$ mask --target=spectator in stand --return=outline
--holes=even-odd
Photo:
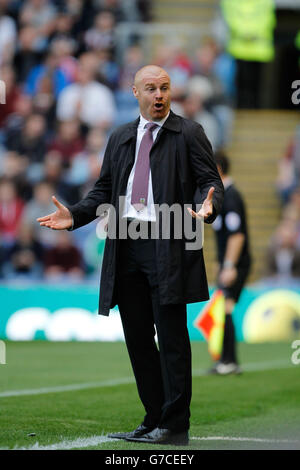
[[[39,46],[37,38],[37,34],[35,28],[31,26],[26,26],[21,28],[18,37],[18,45],[14,61],[18,83],[24,84],[23,83],[34,66],[36,66],[40,62],[42,53]]]
[[[115,19],[113,14],[109,11],[102,11],[96,15],[94,22],[93,27],[88,30],[85,34],[84,38],[84,42],[87,49],[97,50],[101,49],[105,49],[113,51],[115,46],[115,35],[114,31],[115,25]]]
[[[272,237],[266,253],[265,271],[263,273],[262,285],[271,283],[271,285],[277,282],[279,286],[285,283],[298,287],[300,280],[300,185],[290,193],[288,203],[284,205],[280,222],[275,232]]]
[[[7,151],[3,153],[0,162],[0,176],[3,176],[9,179],[12,179],[16,176],[21,175],[21,177],[24,177],[24,173],[26,169],[27,165],[27,160],[23,158],[16,152],[11,152]]]
[[[120,80],[120,85],[121,89],[131,88],[135,75],[140,68],[145,64],[143,50],[139,44],[134,44],[126,49],[123,60],[121,69]]]
[[[300,222],[300,185],[298,185],[296,189],[293,192],[290,199],[290,203],[296,210],[298,215],[298,219]]]
[[[70,38],[66,37],[57,37],[51,41],[50,48],[51,52],[54,56],[56,58],[58,67],[62,72],[69,85],[71,83],[72,83],[76,80],[77,72],[77,67],[78,65],[77,60],[74,56],[76,45],[75,41]]]
[[[281,201],[283,205],[287,204],[291,196],[300,183],[300,125],[298,125],[295,135],[289,145],[286,153],[283,158],[280,159],[278,167],[278,174],[276,184],[277,191],[280,197]]]
[[[213,38],[207,38],[195,52],[195,60],[193,64],[193,75],[200,75],[206,77],[210,82],[212,86],[213,90],[213,99],[217,102],[228,103],[228,99],[224,89],[224,84],[218,77],[216,73],[215,66],[218,56],[218,48],[217,44]]]
[[[1,232],[0,234],[0,279],[4,278],[3,277],[3,267],[5,260],[5,250],[2,244],[1,236]]]
[[[220,137],[219,146],[222,147],[229,143],[231,137],[233,117],[233,113],[231,107],[225,103],[217,102],[214,97],[216,96],[214,90],[213,86],[211,82],[207,77],[200,75],[193,75],[188,82],[187,87],[188,93],[192,93],[200,95],[203,101],[205,108],[212,113],[215,117],[217,121],[219,129],[219,133]]]
[[[103,159],[103,155],[101,160],[101,158],[99,158],[99,154],[95,152],[91,152],[88,157],[87,164],[87,176],[85,184],[81,187],[81,198],[86,196],[88,193],[93,187],[99,176],[101,170]]]
[[[17,189],[13,181],[9,180],[8,178],[2,177],[0,180],[0,232],[1,240],[3,247],[8,247],[12,245],[16,238],[17,233],[21,217],[24,207],[24,203],[18,195],[17,193]]]
[[[75,203],[87,194],[91,190],[99,176],[101,169],[105,150],[107,142],[107,137],[105,133],[97,128],[91,128],[87,136],[85,150],[74,157],[70,168],[64,176],[63,181],[62,188],[70,187],[73,191],[68,190],[68,197],[73,194],[78,190],[80,194],[77,194]],[[73,233],[75,245],[82,251],[84,257],[90,250],[89,245],[94,243],[93,241],[96,236],[96,228],[98,221],[90,224]],[[90,261],[86,264],[95,266]],[[99,276],[99,267],[96,270]],[[66,195],[64,199],[68,200]]]
[[[297,247],[300,248],[300,186],[298,186],[294,191],[290,197],[290,201],[284,209],[283,216],[283,220],[286,220],[288,215],[293,219],[297,232]]]
[[[45,181],[40,181],[34,188],[33,198],[26,204],[23,214],[22,218],[22,222],[26,224],[32,225],[34,228],[34,235],[41,243],[45,248],[52,247],[55,243],[55,232],[47,230],[42,230],[40,226],[35,223],[37,217],[38,217],[42,210],[47,210],[52,212],[54,207],[51,201],[51,196],[55,193],[55,189],[52,185]]]
[[[104,155],[107,139],[104,132],[96,128],[92,128],[88,133],[84,150],[76,155],[72,161],[72,163],[64,178],[64,182],[73,186],[82,186],[81,196],[86,193],[87,188],[93,184],[99,176]]]
[[[48,152],[45,157],[44,164],[42,170],[42,174],[43,180],[48,182],[52,186],[55,188],[55,193],[57,194],[64,200],[71,205],[75,203],[79,200],[80,196],[80,189],[79,185],[73,184],[66,181],[64,176],[65,170],[64,165],[64,161],[61,153],[57,151],[53,150]]]
[[[84,140],[81,135],[80,130],[80,124],[77,119],[73,119],[69,121],[65,121],[58,123],[58,129],[57,136],[53,139],[48,148],[49,151],[56,151],[60,153],[63,159],[64,166],[67,167],[69,166],[71,161],[75,155],[83,151],[84,147]]]
[[[116,104],[118,111],[115,124],[116,126],[121,125],[135,119],[139,114],[139,108],[136,100],[131,90],[132,85],[134,81],[134,77],[137,72],[144,64],[144,58],[142,49],[138,44],[134,44],[126,50],[120,73],[120,77],[119,86],[115,93]]]
[[[96,11],[108,11],[112,13],[117,23],[123,21],[136,21],[138,17],[137,11],[136,10],[135,1],[129,0],[92,0],[93,6]],[[129,8],[127,7],[129,2]]]
[[[282,283],[284,281],[288,282],[294,279],[298,278],[298,283],[300,280],[300,249],[297,243],[298,234],[296,224],[292,222],[282,221],[278,227],[274,235],[267,252],[266,261],[266,276]]]
[[[30,72],[26,80],[24,88],[24,92],[32,97],[36,97],[37,94],[45,92],[47,87],[49,91],[51,98],[53,97],[57,98],[64,88],[71,83],[71,80],[60,64],[60,56],[52,51],[46,55],[45,61],[41,64],[36,65]]]
[[[20,92],[19,88],[16,84],[15,79],[15,74],[13,68],[7,65],[0,67],[0,78],[4,81],[6,89],[6,102],[0,105],[1,112],[0,115],[0,131],[6,123],[8,116],[16,111],[17,105],[18,100],[20,96]],[[0,30],[1,32],[1,25]]]
[[[76,39],[77,35],[74,29],[75,21],[76,23],[75,16],[70,12],[68,12],[67,8],[62,6],[57,13],[54,30],[49,39],[51,43],[57,39],[66,39],[72,41],[73,45],[77,45],[77,41]]]
[[[72,37],[80,40],[84,37],[84,32],[91,26],[92,22],[95,12],[91,1],[77,0],[65,0],[64,5],[61,6],[60,10],[68,15],[72,20]]]
[[[0,164],[0,175],[11,180],[15,185],[17,189],[17,193],[20,198],[24,201],[28,201],[32,196],[32,187],[27,177],[27,172],[29,167],[27,158],[22,156],[15,152],[6,152],[1,159]]]
[[[224,48],[221,44],[214,40],[211,40],[212,47],[215,51],[215,58],[214,62],[212,66],[212,70],[215,75],[223,87],[224,92],[230,103],[233,104],[235,103],[236,95],[236,62],[234,58],[224,50]]]
[[[1,142],[1,138],[0,140],[0,174],[1,174],[3,162],[4,158],[5,158],[6,150],[4,146]]]
[[[192,64],[187,54],[183,51],[179,45],[171,44],[173,45],[161,44],[154,55],[153,64],[157,65],[161,67],[167,71],[170,77],[172,85],[172,97],[173,101],[178,100],[184,94],[186,90],[186,86],[190,77],[192,73]]]
[[[88,127],[99,126],[105,129],[109,129],[112,125],[114,121],[116,112],[114,98],[112,93],[109,88],[95,81],[95,77],[97,72],[98,64],[97,56],[93,53],[86,53],[80,56],[78,71],[77,82],[66,87],[59,96],[57,106],[57,118],[62,121],[73,119],[78,119]]]
[[[62,280],[81,281],[84,275],[84,270],[82,266],[82,258],[80,252],[72,242],[71,234],[66,231],[56,232],[56,242],[54,246],[46,251],[45,258],[45,276],[50,280],[60,281]]]
[[[33,105],[32,100],[29,96],[22,93],[19,93],[16,101],[14,107],[14,111],[8,114],[5,123],[3,130],[4,135],[6,136],[6,140],[10,140],[10,135],[16,136],[16,133],[20,133],[24,125],[27,118],[32,114],[33,110]]]
[[[23,128],[9,135],[6,142],[6,146],[8,150],[15,151],[21,155],[28,158],[30,163],[41,162],[44,158],[46,147],[46,123],[45,118],[40,114],[34,113],[27,117]]]
[[[195,54],[196,58],[196,62],[194,64],[194,76],[192,80],[196,81],[198,77],[205,77],[210,83],[212,90],[210,97],[207,99],[206,106],[216,117],[220,130],[221,141],[220,146],[225,146],[229,141],[231,137],[233,114],[230,104],[229,97],[226,92],[223,81],[221,81],[217,75],[215,67],[218,55],[218,50],[216,42],[212,39],[209,38],[204,41],[200,48],[197,49]]]
[[[300,236],[300,211],[299,202],[297,205],[295,202],[295,198],[293,197],[292,197],[289,203],[285,206],[284,206],[282,214],[282,219],[281,217],[282,222],[293,223],[294,223],[297,228],[297,231]],[[296,198],[296,200],[299,199],[299,188],[298,190],[298,195]]]
[[[13,279],[22,280],[41,280],[43,273],[43,248],[39,241],[34,237],[32,225],[23,224],[19,227],[17,239],[9,250],[6,256],[6,262],[4,263],[2,271],[4,279],[8,280]]]
[[[40,50],[45,50],[47,46],[50,34],[54,31],[55,27],[56,10],[52,2],[48,0],[26,0],[23,4],[20,12],[19,19],[21,26],[30,26],[35,29],[36,37],[36,42]]]
[[[101,49],[96,51],[97,56],[98,60],[98,75],[100,82],[108,86],[112,91],[117,90],[119,84],[120,72],[119,66],[117,64],[112,58],[111,50],[105,49]]]
[[[6,15],[6,13],[9,1],[7,0],[0,0],[0,66],[6,64],[11,64],[15,52],[17,37],[17,32],[15,22],[10,16]]]
[[[200,95],[191,93],[185,96],[181,102],[182,112],[180,113],[182,116],[197,122],[202,125],[207,136],[211,144],[214,151],[220,148],[221,141],[218,123],[214,115],[204,108],[203,101]]]

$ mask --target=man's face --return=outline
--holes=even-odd
[[[164,118],[168,113],[170,109],[171,96],[170,87],[170,79],[167,73],[162,70],[160,73],[148,71],[144,71],[138,79],[133,87],[133,91],[134,95],[138,100],[141,113],[146,120],[153,121],[158,121]]]

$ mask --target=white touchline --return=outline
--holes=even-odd
[[[15,390],[0,392],[0,398],[20,396],[37,395],[70,391],[83,390],[91,388],[98,388],[114,386],[123,384],[127,384],[134,383],[134,379],[130,377],[120,378],[103,381],[95,382],[91,382],[79,384],[71,384],[58,386],[48,387],[33,389]]]
[[[99,446],[105,443],[119,441],[116,439],[111,439],[104,435],[98,435],[100,436],[80,437],[73,440],[63,440],[59,442],[52,444],[45,445],[41,445],[37,442],[31,446],[27,447],[14,447],[13,451],[14,450],[67,450]],[[245,437],[221,436],[208,436],[206,437],[191,437],[190,440],[209,441],[228,441],[264,443],[272,443],[276,444],[283,443],[292,444],[296,443],[300,444],[300,440],[278,439],[265,438]]]
[[[14,397],[19,396],[24,396],[39,395],[51,393],[55,393],[82,390],[87,389],[108,387],[134,383],[134,377],[126,377],[124,378],[119,378],[96,382],[92,382],[77,384],[71,384],[58,386],[46,387],[34,389],[11,390],[0,392],[0,398]],[[276,360],[278,361],[273,361],[261,363],[247,363],[242,366],[243,370],[248,371],[263,371],[293,367],[295,366],[285,360]],[[193,376],[203,376],[207,374],[206,370],[201,369],[193,371]]]
[[[230,441],[251,442],[256,442],[275,443],[296,443],[300,444],[300,440],[286,439],[277,439],[265,438],[243,437],[219,436],[209,436],[207,437],[191,437],[190,439],[194,440],[213,441]]]
[[[12,450],[68,450],[76,448],[84,448],[93,446],[97,446],[107,442],[112,442],[117,440],[115,439],[111,439],[104,435],[98,436],[93,436],[85,438],[78,438],[74,440],[64,440],[60,442],[52,444],[45,445],[41,445],[37,442],[33,445],[29,447],[16,447]]]

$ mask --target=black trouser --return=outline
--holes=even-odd
[[[146,411],[146,415],[143,422],[146,426],[153,427],[157,426],[177,432],[188,430],[190,413],[189,409],[191,397],[191,353],[189,337],[187,327],[186,304],[160,305],[158,283],[156,269],[156,261],[155,240],[128,239],[118,241],[117,290],[118,304],[124,331],[125,338],[138,389],[139,395]],[[157,332],[159,351],[156,345],[155,338],[155,327]]]
[[[241,109],[260,109],[260,87],[261,83],[262,63],[255,61],[251,61],[237,60],[237,107]]]

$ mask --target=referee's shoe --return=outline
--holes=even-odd
[[[218,361],[208,372],[209,375],[238,375],[242,374],[242,370],[240,366],[236,363],[234,362],[226,362]]]

